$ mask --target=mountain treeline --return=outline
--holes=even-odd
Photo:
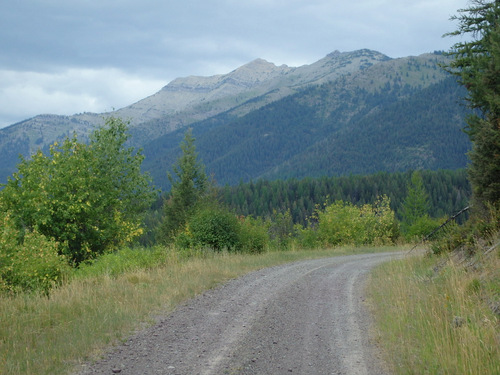
[[[244,183],[234,186],[227,185],[219,190],[221,201],[237,213],[245,216],[250,215],[256,217],[271,218],[277,213],[290,212],[293,222],[305,225],[317,207],[340,200],[357,205],[370,204],[376,201],[379,196],[385,195],[390,198],[391,208],[395,211],[397,219],[401,221],[403,202],[407,195],[412,173],[412,171],[394,173],[382,172],[370,175],[356,175],[337,177],[329,177],[280,180],[271,181],[262,179],[254,182]],[[452,215],[467,206],[471,194],[471,190],[466,171],[458,170],[419,171],[422,177],[425,189],[429,196],[430,209],[429,215],[434,218],[439,218]]]
[[[219,185],[253,181],[263,178],[271,180],[277,179],[348,175],[353,174],[371,174],[379,171],[398,172],[414,169],[456,169],[465,168],[467,160],[465,155],[470,148],[470,141],[462,130],[467,111],[458,101],[465,94],[453,76],[424,88],[401,84],[400,75],[393,77],[389,84],[370,89],[340,81],[310,88],[259,109],[239,118],[234,117],[231,113],[225,113],[192,126],[193,134],[196,138],[198,152],[206,167],[208,174],[213,176]],[[143,148],[146,156],[144,167],[152,175],[156,185],[165,190],[169,189],[165,171],[169,169],[180,153],[178,146],[185,129],[157,138]]]

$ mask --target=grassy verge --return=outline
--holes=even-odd
[[[380,335],[379,339],[389,355],[388,360],[392,365],[395,374],[500,374],[500,348],[499,311],[495,312],[495,304],[500,309],[500,258],[497,251],[482,259],[476,259],[474,267],[465,267],[463,260],[445,256],[436,263],[436,258],[422,257],[414,257],[383,264],[372,273],[369,285],[371,298]]]
[[[229,254],[198,255],[187,258],[175,252],[156,251],[148,254],[125,249],[123,254],[105,256],[100,261],[76,274],[71,281],[53,291],[49,296],[35,295],[0,296],[0,374],[62,374],[71,372],[82,362],[99,356],[106,347],[124,338],[142,324],[151,322],[155,314],[172,310],[177,304],[218,284],[256,269],[297,260],[365,252],[386,251],[391,249],[341,249],[314,251],[271,252],[259,255]]]

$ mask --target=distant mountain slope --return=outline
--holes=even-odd
[[[237,116],[241,116],[264,105],[292,94],[303,87],[333,80],[343,75],[389,60],[387,56],[375,51],[361,50],[352,52],[341,53],[337,51],[313,64],[294,68],[283,65],[279,67],[262,59],[257,59],[236,69],[230,73],[208,77],[197,77],[193,76],[175,79],[157,93],[129,106],[112,112],[99,114],[91,113],[84,113],[71,116],[41,115],[21,122],[0,130],[0,181],[5,180],[4,176],[11,174],[18,159],[18,154],[28,155],[38,148],[42,148],[75,132],[84,137],[97,125],[103,123],[103,118],[111,115],[131,121],[132,144],[139,146],[174,130],[230,110]]]
[[[470,150],[470,143],[466,134],[462,132],[466,110],[458,103],[457,98],[465,96],[465,91],[451,77],[443,81],[399,100],[382,104],[361,117],[351,119],[342,130],[330,134],[307,149],[268,172],[264,173],[262,177],[271,178],[303,177],[308,176],[336,176],[350,174],[367,174],[379,171],[394,172],[415,169],[455,169],[464,168],[467,163],[466,153]]]
[[[392,59],[376,51],[360,50],[346,53],[334,52],[315,63],[296,68],[275,65],[259,58],[227,74],[208,77],[187,77],[174,80],[157,93],[127,107],[105,114],[84,113],[72,116],[41,115],[0,130],[0,182],[14,171],[18,153],[27,155],[75,132],[83,138],[109,114],[131,121],[132,145],[143,147],[146,157],[144,168],[151,172],[157,185],[164,189],[168,188],[167,174],[179,153],[179,144],[187,127],[192,127],[197,140],[196,145],[209,173],[221,184],[265,178],[278,178],[397,171],[415,168],[463,168],[466,162],[465,154],[469,146],[468,138],[460,130],[463,125],[464,109],[457,103],[464,94],[456,83],[437,65],[447,59],[442,54],[427,54],[415,57]]]
[[[425,55],[419,57],[386,61],[321,85],[313,86],[240,117],[230,111],[193,125],[197,148],[209,172],[221,184],[265,178],[269,179],[326,175],[333,176],[357,173],[370,173],[378,171],[400,171],[415,169],[463,168],[466,164],[466,154],[470,145],[468,138],[461,130],[464,124],[465,109],[459,103],[465,92],[452,78],[447,76],[436,64],[443,56]],[[145,166],[152,174],[157,184],[163,187],[168,186],[166,175],[178,154],[178,145],[182,138],[182,130],[159,138],[145,145],[146,159]]]
[[[178,96],[179,100],[182,104],[163,116],[159,116],[151,120],[142,122],[132,129],[136,144],[141,144],[175,130],[204,120],[225,112],[229,111],[235,116],[240,117],[263,106],[293,94],[306,87],[332,81],[342,76],[350,74],[391,59],[377,51],[365,50],[341,53],[337,51],[310,65],[293,68],[284,65],[277,67],[273,64],[261,59],[255,60],[227,74],[210,77],[190,77],[174,80],[152,97],[157,97],[158,102],[164,102]],[[127,114],[123,109],[121,114]]]

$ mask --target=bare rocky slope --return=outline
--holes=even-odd
[[[179,307],[170,315],[159,317],[156,325],[136,333],[121,345],[112,349],[100,360],[92,364],[85,364],[77,371],[78,375],[119,373],[124,374],[278,374],[389,374],[379,351],[371,337],[371,323],[363,293],[367,273],[372,267],[400,255],[393,253],[346,256],[298,262],[257,271],[207,292]]]

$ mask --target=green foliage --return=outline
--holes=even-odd
[[[186,231],[191,239],[194,246],[203,248],[207,247],[216,251],[220,251],[225,249],[230,250],[235,250],[239,244],[239,224],[236,216],[228,211],[218,207],[205,207],[196,212],[191,218],[189,222]]]
[[[20,291],[40,291],[44,293],[48,293],[50,289],[56,285],[60,284],[69,273],[70,268],[64,256],[59,255],[62,245],[56,241],[48,239],[42,234],[35,232],[29,232],[25,234],[22,240],[20,240],[20,234],[9,214],[7,214],[0,219],[0,290],[15,292]]]
[[[500,209],[493,205],[487,205],[486,210],[482,210],[481,214],[476,211],[464,225],[458,225],[452,222],[439,232],[437,236],[432,238],[431,251],[435,254],[450,252],[459,249],[464,251],[469,254],[475,253],[478,247],[492,245],[492,241],[498,240],[498,236],[500,231]]]
[[[468,92],[467,100],[470,107],[477,111],[467,119],[468,128],[467,132],[473,144],[473,148],[469,155],[471,160],[469,171],[475,199],[479,204],[496,203],[500,201],[500,82],[498,78],[500,74],[500,1],[472,0],[468,9],[459,10],[460,14],[452,19],[458,20],[458,29],[447,35],[460,36],[463,41],[456,43],[448,54],[454,58],[452,62],[444,68],[459,77],[460,83],[467,88]]]
[[[361,231],[362,225],[361,220],[359,220],[360,213],[358,208],[350,203],[341,201],[337,201],[325,208],[324,211],[318,213],[318,237],[325,246],[334,246],[344,244],[354,244],[354,239]]]
[[[420,237],[430,232],[435,225],[428,215],[429,207],[430,209],[429,198],[424,186],[422,177],[419,171],[412,172],[412,176],[407,189],[408,190],[407,195],[402,204],[402,218],[401,229],[408,239],[414,238],[415,236]],[[426,231],[430,228],[429,232]]]
[[[115,276],[131,271],[156,267],[166,260],[166,253],[165,248],[161,247],[147,248],[132,248],[124,247],[112,253],[108,253],[90,261],[81,264],[78,269],[74,271],[74,277],[80,278],[93,277],[104,275]]]
[[[409,241],[415,240],[418,241],[430,234],[439,227],[440,223],[439,219],[433,219],[429,217],[426,213],[424,216],[417,217],[410,225],[406,225],[404,233],[406,239]]]
[[[183,141],[180,146],[182,153],[173,167],[175,178],[169,173],[168,177],[172,186],[169,198],[164,203],[164,220],[161,227],[161,236],[164,242],[171,242],[176,235],[178,231],[182,229],[188,221],[198,205],[206,196],[209,186],[207,177],[204,171],[204,166],[198,159],[194,141],[195,141],[190,128],[186,133]]]
[[[217,251],[225,250],[232,251],[240,251],[248,253],[260,253],[266,250],[269,244],[269,234],[268,232],[269,224],[260,218],[244,217],[238,217],[223,207],[214,204],[212,205],[206,205],[198,209],[192,216],[182,232],[178,233],[175,239],[175,244],[177,248],[184,249],[211,249]]]
[[[294,239],[296,243],[300,248],[307,249],[316,249],[322,247],[323,245],[320,240],[318,232],[312,227],[304,227],[300,224],[296,224],[294,228],[295,237]]]
[[[403,220],[403,202],[408,194],[408,186],[411,182],[412,171],[401,173],[378,173],[373,175],[311,178],[268,181],[264,180],[231,186],[225,186],[219,190],[219,199],[228,207],[241,215],[268,218],[276,222],[275,212],[289,212],[295,224],[307,225],[307,218],[312,216],[317,204],[322,204],[328,200],[333,201],[338,200],[347,201],[356,205],[371,204],[376,201],[377,197],[384,194],[390,198],[391,206],[399,220]],[[429,213],[432,218],[448,216],[466,207],[471,193],[470,187],[465,170],[452,171],[429,171],[423,170],[418,172],[421,175],[425,190],[429,196]]]
[[[289,210],[281,213],[274,210],[270,220],[269,231],[269,235],[273,245],[279,249],[287,249],[289,246],[294,234],[294,225],[293,220],[291,214]]]
[[[414,171],[411,176],[411,180],[408,186],[408,192],[403,204],[402,214],[403,218],[403,223],[411,225],[417,219],[428,214],[429,208],[429,197],[424,186],[422,177],[419,171]]]
[[[486,120],[477,118],[477,120],[469,119],[468,123],[471,124],[474,122],[475,134],[470,138],[474,141],[472,150],[469,154],[471,161],[471,165],[469,169],[469,174],[473,189],[475,200],[480,202],[484,205],[488,203],[496,203],[500,202],[500,111],[498,118]]]
[[[140,167],[143,160],[143,156],[124,145],[128,138],[127,125],[119,119],[108,118],[104,127],[95,130],[91,135],[89,145],[79,143],[75,137],[66,139],[61,146],[56,143],[51,146],[49,155],[44,155],[40,150],[28,160],[23,158],[18,166],[18,171],[10,178],[0,194],[1,206],[12,213],[12,217],[20,229],[37,232],[64,244],[63,250],[68,259],[76,264],[123,245],[142,233],[141,225],[143,214],[150,205],[155,195],[148,176],[141,173]]]
[[[367,204],[360,206],[355,206],[347,202],[338,201],[326,206],[324,210],[318,212],[317,237],[320,242],[325,246],[354,245],[381,245],[393,243],[397,235],[397,227],[394,213],[389,206],[389,197],[383,196],[376,201],[373,205]]]
[[[264,222],[261,218],[256,219],[250,216],[245,217],[241,217],[239,223],[240,227],[239,230],[238,249],[247,253],[261,253],[265,251],[269,244],[269,235],[268,230],[269,224]]]

